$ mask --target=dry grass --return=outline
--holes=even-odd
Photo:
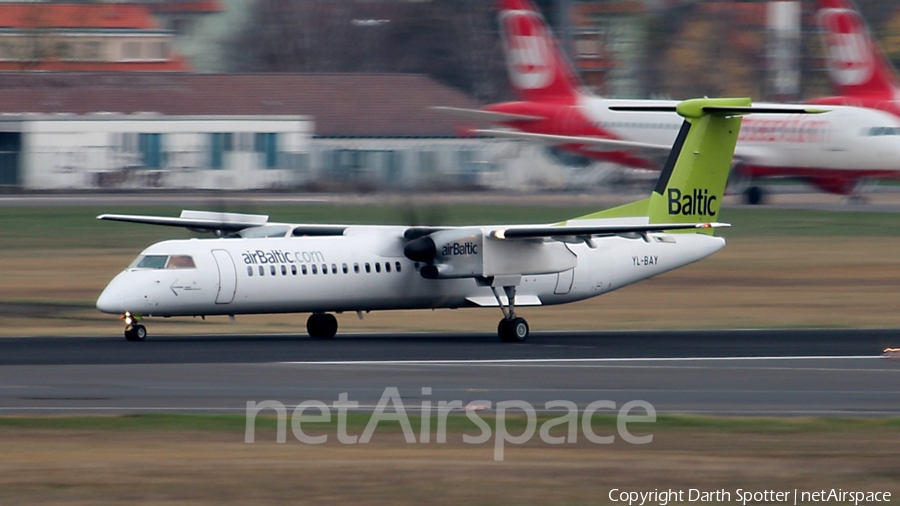
[[[900,327],[897,290],[900,285],[900,258],[896,254],[899,239],[892,237],[865,236],[861,237],[761,237],[732,239],[725,249],[706,260],[604,296],[573,305],[522,309],[534,330],[666,328],[823,327]],[[107,281],[132,260],[131,252],[84,250],[3,251],[0,255],[0,300],[9,304],[0,303],[0,335],[50,335],[119,334],[121,325],[114,316],[104,315],[93,309],[93,303]],[[492,331],[500,312],[489,309],[460,310],[389,312],[371,313],[361,322],[352,313],[339,317],[342,331]],[[305,315],[240,316],[235,326],[225,318],[213,318],[205,322],[190,319],[150,320],[152,333],[303,332],[305,325]]]
[[[895,457],[900,435],[896,430],[841,431],[830,434],[782,434],[675,431],[656,431],[652,444],[637,446],[620,443],[597,445],[581,441],[573,445],[548,446],[538,440],[519,447],[507,446],[505,462],[493,462],[491,445],[462,445],[459,434],[448,435],[448,444],[404,444],[400,434],[377,434],[370,445],[304,445],[295,441],[277,445],[271,438],[254,444],[242,443],[243,435],[235,432],[101,431],[2,429],[0,433],[0,504],[173,504],[177,505],[286,503],[371,504],[534,504],[606,504],[610,488],[629,490],[677,489],[730,490],[735,501],[734,490],[812,490],[829,489],[890,491],[900,495],[900,461]]]

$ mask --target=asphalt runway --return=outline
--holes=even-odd
[[[248,401],[276,400],[289,407],[310,399],[332,404],[342,392],[363,411],[371,411],[389,386],[397,388],[407,409],[417,409],[423,401],[486,405],[486,401],[525,400],[540,409],[551,400],[570,400],[582,408],[595,400],[613,400],[618,407],[631,400],[649,401],[659,413],[800,416],[900,416],[900,361],[880,358],[883,348],[900,345],[900,330],[741,330],[724,331],[534,333],[526,344],[503,344],[492,334],[340,335],[329,342],[294,336],[158,336],[141,343],[130,343],[121,338],[0,338],[0,414],[41,414],[171,412],[245,412]]]

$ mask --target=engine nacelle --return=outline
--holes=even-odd
[[[503,240],[486,237],[483,230],[475,228],[441,230],[409,242],[404,249],[405,256],[411,260],[428,264],[420,269],[421,275],[428,279],[439,279],[500,276],[505,275],[538,275],[565,271],[576,267],[577,257],[563,244],[556,241],[545,242],[541,240]]]

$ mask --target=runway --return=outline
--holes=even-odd
[[[483,404],[522,399],[540,409],[551,400],[568,400],[582,407],[597,400],[612,400],[619,406],[631,400],[649,401],[659,413],[800,416],[900,416],[900,361],[880,358],[882,349],[900,343],[900,332],[893,330],[741,330],[723,331],[534,333],[526,344],[503,344],[492,334],[341,335],[329,342],[294,336],[153,337],[144,343],[129,343],[120,338],[0,338],[0,414],[134,413],[139,412],[244,412],[248,401],[278,400],[289,407],[310,399],[332,404],[342,392],[363,411],[372,410],[388,387],[397,387],[408,409],[416,409],[423,401]]]

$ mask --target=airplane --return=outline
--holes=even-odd
[[[596,96],[583,88],[575,72],[560,49],[543,17],[529,0],[500,0],[499,22],[510,81],[521,100],[487,105],[480,109],[436,107],[446,113],[466,121],[490,122],[504,128],[468,128],[468,133],[541,142],[591,159],[612,162],[629,167],[658,169],[661,155],[667,153],[680,127],[680,118],[668,112],[678,101],[613,99]],[[830,193],[852,195],[871,178],[900,177],[900,144],[883,132],[900,132],[900,118],[881,111],[845,106],[850,104],[813,101],[832,112],[822,116],[763,114],[745,118],[734,157],[729,192],[743,194],[747,204],[761,204],[766,191],[756,182],[763,178],[790,178],[802,180]],[[659,107],[664,109],[656,113],[617,109],[622,106]],[[800,107],[804,105],[768,104],[769,108]]]
[[[818,0],[818,22],[826,44],[829,78],[839,95],[814,99],[808,102],[823,105],[848,105],[879,110],[900,117],[900,79],[871,34],[853,2],[849,0]],[[872,135],[880,136],[889,135],[900,135],[897,131],[873,131]]]
[[[103,290],[95,306],[104,313],[123,315],[126,325],[125,336],[128,341],[143,341],[148,334],[141,317],[195,316],[310,312],[306,331],[314,338],[333,338],[339,325],[333,313],[356,312],[360,315],[373,310],[499,307],[504,315],[497,327],[500,340],[519,343],[528,337],[529,325],[516,311],[518,307],[561,304],[593,297],[699,260],[723,248],[725,241],[713,235],[714,229],[728,225],[717,222],[742,115],[761,110],[752,107],[749,99],[696,99],[680,103],[673,109],[685,119],[650,198],[558,223],[542,225],[501,225],[450,227],[336,225],[268,223],[268,216],[184,211],[180,217],[103,214],[97,219],[181,227],[215,233],[220,237],[162,241],[147,248]]]

